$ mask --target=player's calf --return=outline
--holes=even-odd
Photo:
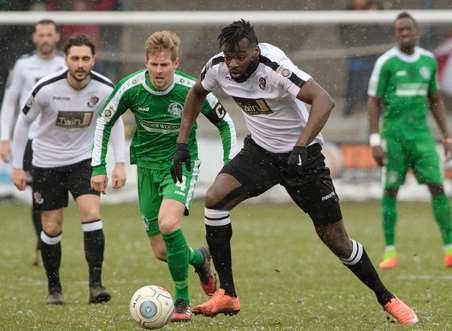
[[[204,259],[202,264],[197,267],[195,265],[195,271],[198,275],[200,280],[201,286],[206,295],[211,296],[215,293],[217,284],[216,273],[212,272],[210,262],[211,258],[209,250],[207,247],[202,247],[195,250],[202,255]]]

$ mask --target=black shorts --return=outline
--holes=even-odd
[[[33,181],[32,185],[34,205],[41,210],[52,210],[67,207],[68,203],[68,192],[70,192],[74,199],[85,194],[89,194],[100,195],[97,191],[93,190],[90,185],[91,171],[91,160],[89,159],[71,165],[51,168],[42,168],[33,166],[32,171]]]
[[[32,166],[33,151],[32,148],[32,141],[30,138],[27,142],[23,158],[23,170],[27,172],[31,172]]]
[[[331,178],[329,169],[325,166],[324,157],[321,152],[321,144],[315,144],[308,147],[308,160],[301,173],[297,173],[295,169],[290,168],[287,164],[289,153],[278,154],[269,152],[259,146],[249,136],[245,138],[243,149],[219,172],[230,174],[240,182],[248,198],[258,196],[277,184],[283,185],[295,203],[309,215],[315,224],[330,224],[341,220],[342,216],[338,198]]]

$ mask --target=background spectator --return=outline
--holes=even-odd
[[[440,85],[440,89],[449,97],[452,97],[452,29],[450,29],[448,39],[442,43],[434,52],[438,61],[438,77]]]
[[[345,104],[343,110],[344,116],[351,115],[357,106],[366,102],[367,98],[367,86],[374,62],[379,54],[363,54],[363,48],[368,46],[382,43],[389,38],[387,29],[381,25],[373,24],[360,25],[354,24],[339,25],[340,38],[343,45],[348,48],[353,48],[352,55],[346,58],[347,73],[348,79],[345,88]],[[347,9],[352,10],[379,10],[383,8],[378,1],[366,0],[353,0]]]

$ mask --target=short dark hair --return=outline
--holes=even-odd
[[[247,38],[250,44],[257,45],[258,41],[254,28],[249,22],[242,19],[238,21],[235,21],[229,25],[223,28],[217,39],[218,39],[220,48],[224,47],[228,49],[238,49],[238,44],[243,38]]]
[[[73,36],[69,39],[68,39],[63,48],[64,54],[68,55],[70,48],[74,46],[88,46],[91,50],[92,54],[95,55],[95,46],[93,42],[85,35],[82,34]]]
[[[393,24],[394,26],[395,22],[401,19],[408,19],[412,20],[416,27],[417,25],[417,23],[413,16],[408,12],[406,11],[399,13],[395,20],[394,19]]]
[[[34,28],[34,32],[36,32],[36,29],[38,25],[53,25],[56,31],[58,31],[58,27],[55,21],[54,21],[50,19],[42,19],[35,23]]]

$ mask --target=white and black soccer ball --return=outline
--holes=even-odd
[[[150,329],[157,329],[162,327],[170,321],[174,310],[174,303],[170,293],[165,289],[161,287],[153,285],[145,286],[137,290],[132,297],[129,306],[131,315],[135,321],[137,321],[143,328]]]

